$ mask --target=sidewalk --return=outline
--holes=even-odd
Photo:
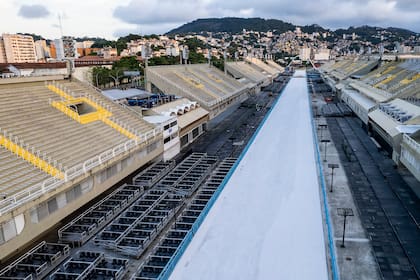
[[[323,167],[328,199],[330,214],[333,226],[335,245],[340,276],[340,280],[346,280],[361,279],[372,280],[381,279],[376,261],[373,255],[373,250],[362,225],[357,208],[355,204],[348,184],[348,180],[338,154],[337,149],[332,141],[326,145],[326,162],[324,161],[325,149],[325,143],[321,143],[321,139],[326,139],[331,140],[328,128],[320,128],[319,125],[325,125],[326,121],[324,117],[317,117],[315,120],[320,146],[320,151],[323,162]],[[355,216],[347,217],[345,237],[345,248],[341,248],[343,229],[343,217],[337,214],[337,208],[351,208]],[[320,107],[326,103],[317,95],[313,100],[313,105],[319,108],[312,111],[316,112],[321,112]],[[338,164],[339,168],[334,168],[333,188],[333,192],[330,192],[331,184],[331,168],[328,168],[328,164]]]

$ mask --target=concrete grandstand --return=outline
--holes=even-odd
[[[255,68],[259,69],[259,70],[267,75],[271,75],[273,78],[277,77],[280,72],[282,72],[280,68],[279,70],[278,67],[274,66],[273,65],[273,64],[276,65],[276,63],[270,64],[263,61],[259,59],[252,57],[248,57],[245,61]]]
[[[153,84],[163,92],[167,94],[174,94],[188,98],[198,102],[203,107],[210,112],[210,119],[216,116],[231,105],[236,104],[246,99],[250,88],[254,85],[245,85],[226,75],[215,67],[210,67],[206,64],[198,64],[196,65],[180,65],[162,66],[148,67],[146,71],[148,82]]]
[[[244,82],[257,84],[255,91],[258,92],[260,88],[269,84],[272,77],[269,73],[269,75],[264,74],[260,69],[256,69],[247,63],[242,61],[236,62],[227,62],[226,65],[227,72],[237,79],[244,79]]]
[[[184,237],[192,232],[196,223],[236,161],[232,156],[238,155],[243,148],[243,142],[248,140],[281,90],[280,81],[258,96],[253,94],[251,103],[233,107],[230,111],[235,112],[235,119],[224,121],[224,117],[214,119],[215,136],[207,145],[199,144],[201,149],[210,144],[217,146],[217,156],[201,152],[183,151],[175,161],[157,161],[162,158],[164,137],[171,139],[178,126],[180,135],[190,135],[194,139],[205,132],[209,113],[195,101],[180,99],[154,107],[150,111],[170,117],[162,123],[163,128],[157,128],[146,123],[137,113],[104,98],[93,88],[74,80],[58,80],[45,82],[20,83],[4,86],[4,95],[9,98],[0,108],[4,116],[9,114],[15,117],[7,120],[12,124],[6,128],[16,134],[4,131],[2,145],[9,158],[22,161],[26,166],[12,165],[7,170],[37,171],[47,179],[16,192],[21,196],[15,196],[15,186],[5,193],[0,232],[1,242],[0,279],[71,279],[79,277],[83,279],[155,279],[163,270]],[[229,135],[225,127],[230,127],[235,122],[235,134]],[[5,172],[3,178],[14,181],[16,176],[8,176]],[[233,141],[234,135],[244,137],[242,141]],[[243,129],[243,121],[248,118],[249,127]],[[283,79],[285,84],[290,77],[286,75]],[[34,240],[44,240],[33,246]],[[225,144],[232,148],[225,151]],[[22,103],[24,99],[32,102]],[[48,231],[47,237],[41,236]]]
[[[73,211],[92,199],[141,166],[160,155],[163,149],[161,131],[142,120],[136,115],[123,109],[118,105],[105,98],[94,89],[76,81],[58,80],[45,82],[30,82],[0,85],[0,153],[2,164],[0,171],[1,198],[0,203],[0,260],[13,253],[16,249],[40,235]]]
[[[325,65],[318,69],[324,79],[334,90],[342,101],[346,103],[361,120],[366,128],[383,148],[388,151],[395,163],[405,165],[416,178],[420,178],[420,154],[419,143],[415,141],[416,137],[410,139],[410,135],[420,128],[419,108],[420,88],[420,59],[402,59],[391,61],[379,61],[375,69],[366,73],[366,69],[371,69],[376,60],[358,59],[360,60],[343,60]],[[414,190],[419,194],[420,190]]]

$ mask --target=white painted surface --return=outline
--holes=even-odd
[[[322,223],[322,217],[312,131],[306,82],[305,75],[305,71],[297,71],[251,146],[239,164],[226,186],[176,266],[170,278],[172,280],[198,279],[202,280],[227,279],[255,280],[260,279],[328,279],[326,254]]]
[[[25,221],[24,216],[25,215],[21,214],[19,215],[14,218],[15,220],[17,235],[19,235],[23,230],[25,225]]]

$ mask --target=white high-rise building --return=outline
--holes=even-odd
[[[330,59],[330,50],[328,49],[320,49],[315,53],[314,58],[315,61],[326,61]]]
[[[19,63],[32,62],[36,62],[35,44],[32,36],[23,35],[17,34],[2,34],[4,50],[7,59],[7,63]]]
[[[44,61],[50,56],[49,54],[49,50],[47,45],[46,40],[38,40],[36,41],[35,42],[35,48],[36,56],[38,61]]]
[[[64,48],[62,39],[55,39],[54,42],[55,47],[56,51],[56,59],[59,60],[64,60],[65,56],[64,55]]]
[[[306,47],[302,47],[299,51],[299,58],[303,61],[309,61],[311,58],[311,52],[312,52],[311,48]]]

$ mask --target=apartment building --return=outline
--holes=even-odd
[[[3,45],[3,49],[0,52],[0,58],[3,51],[6,57],[7,63],[16,63],[35,62],[37,61],[36,57],[35,46],[34,41],[32,36],[23,35],[17,34],[2,34],[2,43],[0,46]]]

